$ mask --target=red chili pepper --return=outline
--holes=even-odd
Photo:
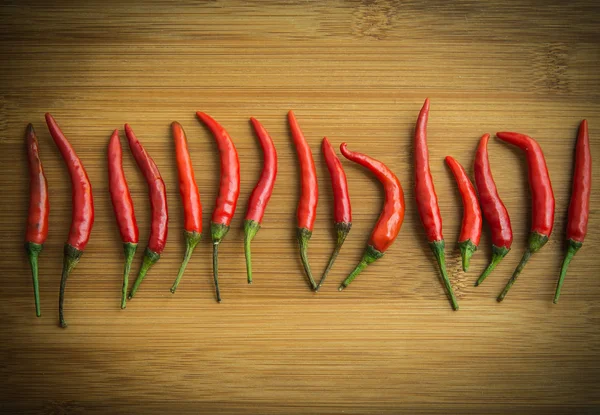
[[[475,284],[476,287],[485,280],[498,264],[509,253],[513,239],[512,229],[509,215],[505,206],[499,196],[496,185],[493,178],[488,156],[487,146],[490,135],[485,133],[481,139],[476,154],[474,168],[475,181],[479,194],[482,211],[486,219],[490,226],[492,241],[492,259],[490,263],[481,275]]]
[[[415,132],[415,194],[420,218],[426,232],[428,242],[436,258],[448,296],[454,310],[458,310],[458,304],[448,277],[445,264],[445,244],[442,232],[442,218],[439,209],[438,202],[429,166],[429,156],[427,144],[427,124],[430,104],[428,99],[426,99],[418,117]]]
[[[134,296],[150,268],[160,259],[160,255],[164,249],[166,242],[168,231],[168,210],[165,185],[160,173],[156,165],[137,138],[129,125],[125,123],[125,130],[130,149],[139,168],[143,174],[147,183],[148,187],[152,216],[151,227],[148,244],[144,252],[144,256],[140,270],[128,297],[130,300]]]
[[[48,187],[39,153],[38,141],[32,124],[28,124],[26,132],[26,143],[28,160],[30,181],[30,199],[27,226],[25,241],[25,246],[28,256],[32,273],[36,316],[41,317],[39,294],[38,273],[38,256],[41,251],[48,234],[49,201],[48,194]]]
[[[226,235],[229,230],[231,221],[235,212],[240,190],[240,166],[237,151],[229,135],[223,127],[211,117],[202,112],[196,112],[198,117],[211,131],[216,141],[219,150],[220,158],[220,186],[215,208],[213,212],[211,224],[211,233],[213,245],[213,273],[215,285],[217,301],[221,302],[220,292],[218,282],[218,246]]]
[[[68,239],[64,249],[63,267],[60,286],[59,303],[59,321],[62,328],[68,327],[63,314],[64,294],[68,276],[78,263],[89,240],[94,220],[94,210],[92,188],[86,170],[69,142],[52,116],[46,112],[45,117],[48,128],[54,140],[69,171],[72,185],[72,220]]]
[[[579,128],[578,137],[576,145],[575,164],[571,198],[569,208],[567,230],[567,249],[561,270],[553,302],[557,304],[568,267],[574,255],[581,247],[587,232],[587,226],[588,222],[592,174],[592,164],[588,130],[587,120],[583,120]]]
[[[318,200],[318,186],[315,166],[312,153],[300,128],[293,112],[289,110],[288,119],[294,143],[300,164],[301,182],[301,193],[297,211],[297,237],[299,244],[302,263],[312,289],[316,289],[317,285],[314,280],[311,270],[307,255],[308,242],[312,235],[313,226],[316,216],[316,211]]]
[[[245,234],[244,243],[248,283],[252,284],[252,276],[251,253],[250,245],[252,240],[260,228],[266,207],[271,197],[277,174],[277,155],[275,147],[271,138],[266,130],[257,119],[251,117],[251,122],[258,138],[263,152],[264,163],[260,178],[250,196],[244,224],[244,230]]]
[[[475,189],[463,167],[459,162],[450,156],[447,156],[445,160],[451,170],[458,185],[459,191],[461,195],[464,210],[462,221],[461,232],[458,240],[462,258],[462,265],[464,273],[468,271],[471,256],[476,251],[480,241],[482,225],[482,215]]]
[[[529,182],[532,195],[532,222],[531,231],[528,243],[528,247],[514,273],[497,299],[499,302],[503,300],[532,255],[541,249],[546,243],[552,231],[555,211],[555,201],[546,162],[541,148],[535,140],[527,135],[511,132],[499,132],[495,135],[500,139],[516,146],[525,151],[527,156]]]
[[[366,155],[348,150],[346,142],[340,145],[341,153],[348,159],[370,170],[383,185],[385,194],[384,205],[378,220],[372,232],[365,252],[360,262],[340,286],[339,289],[341,291],[351,283],[361,271],[365,269],[367,266],[383,256],[385,251],[389,248],[396,238],[401,228],[404,219],[405,209],[404,193],[400,182],[393,172],[384,164]]]
[[[108,146],[108,164],[109,190],[114,211],[123,244],[125,258],[121,302],[121,309],[126,308],[126,301],[128,285],[128,279],[132,262],[137,248],[139,237],[139,233],[132,200],[122,165],[122,148],[120,143],[118,130],[115,129],[111,136]]]
[[[342,165],[328,139],[325,137],[322,142],[322,149],[332,182],[333,194],[334,216],[334,225],[337,235],[337,242],[324,273],[315,291],[318,291],[321,286],[324,282],[338,255],[345,240],[352,226],[351,206],[346,176]]]
[[[179,181],[179,189],[184,210],[184,234],[186,245],[185,254],[176,279],[170,291],[174,294],[176,290],[194,250],[201,239],[202,229],[202,208],[199,191],[196,182],[192,164],[188,149],[187,140],[185,133],[181,125],[177,121],[171,124],[174,139]]]

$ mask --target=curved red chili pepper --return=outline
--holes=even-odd
[[[138,139],[129,125],[125,123],[125,131],[130,149],[139,168],[143,174],[147,183],[151,207],[151,227],[148,244],[144,252],[144,256],[140,270],[128,297],[130,300],[134,296],[150,268],[160,259],[160,255],[164,249],[168,233],[168,210],[165,184],[157,167],[153,160],[148,154]]]
[[[464,273],[468,271],[471,256],[476,251],[480,241],[482,225],[482,215],[475,189],[463,167],[459,162],[448,155],[445,159],[457,183],[462,200],[464,212],[463,213],[461,232],[458,240],[462,258],[462,265]]]
[[[580,124],[576,146],[575,159],[575,166],[573,176],[572,192],[569,206],[568,215],[567,231],[566,235],[567,239],[567,249],[561,270],[553,302],[557,304],[568,267],[574,255],[581,247],[587,232],[588,218],[589,214],[592,173],[592,163],[587,120],[583,120]]]
[[[244,224],[244,230],[245,234],[244,243],[248,283],[252,284],[252,276],[251,253],[250,245],[252,240],[260,228],[266,207],[271,197],[277,174],[277,155],[275,147],[271,138],[266,130],[257,119],[251,117],[250,119],[261,146],[263,153],[263,168],[259,179],[249,198],[248,206]]]
[[[39,294],[38,271],[38,258],[48,234],[48,221],[50,206],[49,207],[48,187],[41,160],[39,154],[39,144],[32,124],[28,124],[25,136],[29,168],[30,184],[29,186],[30,194],[28,217],[25,241],[25,246],[28,256],[32,273],[35,307],[37,316],[41,317]]]
[[[327,266],[315,291],[318,291],[321,286],[324,282],[338,255],[352,225],[351,207],[346,176],[342,165],[328,139],[325,137],[322,142],[322,149],[332,183],[333,195],[334,219],[334,225],[337,235],[337,240],[335,248],[331,256]]]
[[[45,118],[51,135],[62,156],[69,171],[72,185],[72,220],[68,239],[64,249],[64,255],[59,298],[59,321],[62,328],[68,327],[63,314],[64,295],[67,278],[79,261],[89,240],[94,220],[94,210],[92,188],[86,170],[69,142],[52,116],[46,112]]]
[[[211,117],[202,112],[196,112],[198,117],[211,131],[216,141],[219,150],[220,158],[220,181],[219,194],[217,198],[215,208],[213,212],[211,224],[211,233],[213,244],[213,273],[215,285],[217,301],[221,302],[220,292],[218,282],[218,246],[227,233],[236,208],[240,190],[240,166],[237,151],[229,135],[223,127]]]
[[[311,270],[307,255],[308,242],[312,235],[313,226],[316,218],[316,211],[318,200],[318,186],[315,166],[311,150],[300,128],[293,112],[289,110],[288,115],[288,120],[294,143],[300,164],[301,182],[301,193],[297,210],[297,237],[299,244],[302,263],[312,289],[316,289],[317,285],[314,280]]]
[[[403,222],[405,211],[404,193],[400,182],[393,172],[384,164],[366,155],[348,150],[346,142],[340,145],[341,153],[348,159],[370,170],[383,185],[385,194],[384,205],[377,222],[372,232],[365,252],[360,262],[340,286],[339,289],[341,291],[351,283],[361,271],[365,269],[367,266],[383,256],[385,251],[389,248],[396,238],[401,228]]]
[[[477,150],[474,165],[474,171],[475,181],[480,198],[481,208],[486,219],[490,226],[492,243],[492,259],[490,263],[481,275],[475,284],[476,287],[483,282],[489,275],[500,261],[507,255],[511,248],[513,237],[511,224],[509,215],[505,206],[499,196],[495,182],[493,178],[488,156],[487,146],[490,135],[485,133],[480,140]]]
[[[527,157],[529,181],[532,198],[532,220],[531,231],[528,243],[528,247],[514,273],[497,299],[499,302],[503,300],[532,255],[541,249],[546,243],[552,231],[555,211],[555,201],[546,162],[541,148],[535,140],[527,135],[511,132],[499,132],[495,135],[500,139],[516,146],[525,151]]]
[[[448,296],[454,310],[458,310],[458,304],[448,277],[445,264],[445,244],[442,232],[442,219],[438,205],[438,201],[433,182],[430,170],[429,161],[429,156],[427,144],[427,124],[430,106],[429,99],[426,99],[418,117],[415,130],[415,151],[414,155],[415,167],[415,195],[420,219],[425,229],[428,242],[436,258]]]
[[[111,136],[109,141],[107,154],[108,164],[109,188],[112,204],[123,244],[125,258],[121,302],[121,307],[123,310],[126,306],[128,279],[132,262],[136,251],[139,238],[139,233],[132,200],[122,165],[122,148],[120,143],[118,130],[115,129]]]
[[[174,294],[176,290],[194,250],[201,239],[202,231],[202,208],[199,191],[196,182],[192,164],[188,149],[187,139],[184,131],[181,125],[177,122],[172,122],[171,127],[174,140],[179,180],[179,189],[184,211],[184,235],[186,244],[186,248],[183,260],[176,279],[170,290]]]

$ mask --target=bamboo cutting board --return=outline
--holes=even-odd
[[[588,413],[600,412],[600,295],[598,246],[600,241],[599,191],[592,191],[588,238],[572,263],[559,305],[551,304],[562,256],[576,132],[580,119],[588,118],[594,162],[600,161],[600,7],[592,1],[500,2],[300,1],[216,1],[173,3],[123,0],[119,2],[4,2],[0,8],[0,241],[1,399],[4,413],[259,413],[263,414]],[[555,230],[547,246],[534,256],[502,305],[495,301],[526,246],[531,208],[524,155],[494,138],[490,143],[490,158],[498,188],[510,214],[515,237],[512,251],[481,287],[472,286],[490,258],[490,235],[487,227],[468,274],[461,271],[457,242],[462,212],[456,185],[442,158],[452,154],[471,171],[476,144],[484,132],[515,130],[536,137],[545,151],[557,203]],[[381,186],[363,169],[343,159],[353,203],[354,225],[333,270],[318,295],[308,291],[295,242],[295,210],[299,195],[298,163],[286,122],[286,112],[293,108],[315,156],[319,181],[319,206],[309,254],[315,274],[320,275],[334,246],[331,185],[319,146],[323,136],[386,162],[403,183],[407,205],[403,229],[392,248],[341,294],[336,288],[359,259],[382,204]],[[167,187],[170,218],[167,248],[125,310],[118,309],[123,255],[107,188],[106,147],[111,131],[129,122],[161,171]],[[212,136],[194,117],[199,109],[213,116],[230,132],[241,158],[241,196],[231,230],[220,248],[221,305],[214,302],[209,232],[198,247],[175,296],[169,292],[183,254],[182,217],[170,124],[175,119],[185,127],[204,208],[205,231],[217,195],[219,160]],[[89,246],[67,285],[66,313],[68,330],[57,327],[57,302],[63,247],[70,221],[70,181],[42,118],[47,110],[55,116],[86,167],[94,189],[96,219]],[[432,99],[429,132],[430,161],[444,223],[448,267],[462,309],[453,313],[446,299],[416,211],[412,172],[412,135],[416,117],[425,97]],[[50,234],[40,258],[42,318],[35,318],[30,274],[22,245],[28,200],[24,131],[28,122],[35,124],[51,193]],[[253,243],[254,285],[246,285],[242,226],[247,199],[260,174],[261,150],[248,122],[256,116],[270,132],[279,153],[279,176],[261,229]],[[124,163],[140,228],[140,248],[133,267],[136,273],[148,235],[150,215],[146,187],[122,136]],[[600,171],[594,166],[594,187],[600,185]]]

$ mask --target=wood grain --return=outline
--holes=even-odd
[[[587,241],[572,263],[559,305],[551,302],[561,261],[577,124],[584,118],[589,120],[593,158],[600,159],[600,7],[593,1],[329,1],[225,1],[147,2],[124,0],[118,2],[8,1],[0,5],[0,296],[1,339],[0,396],[4,413],[259,413],[263,414],[588,413],[600,412],[600,312],[599,299],[600,192],[593,191]],[[493,139],[489,155],[499,190],[512,217],[515,236],[513,250],[481,288],[472,285],[490,257],[490,240],[487,228],[468,275],[461,272],[457,240],[462,212],[455,184],[442,159],[452,154],[470,171],[479,135],[504,130],[525,132],[538,139],[545,152],[557,201],[555,232],[546,247],[534,257],[502,305],[494,302],[525,248],[531,209],[523,154]],[[320,201],[309,255],[316,274],[323,270],[334,244],[330,182],[319,145],[323,135],[380,159],[396,172],[404,187],[407,204],[405,226],[390,251],[340,294],[336,287],[358,261],[382,203],[380,186],[362,169],[344,160],[354,209],[354,226],[321,293],[311,294],[304,279],[295,241],[295,210],[298,197],[298,166],[284,115],[293,108],[318,162]],[[107,190],[106,147],[111,131],[129,122],[160,168],[169,192],[170,228],[166,251],[125,311],[118,309],[123,256]],[[169,292],[183,253],[182,215],[169,122],[177,120],[185,127],[208,224],[217,192],[219,162],[213,139],[193,115],[198,109],[210,114],[227,128],[241,155],[242,189],[232,229],[221,246],[220,270],[223,304],[214,302],[209,237],[200,243],[175,296]],[[93,185],[97,216],[89,246],[67,286],[66,315],[70,325],[65,331],[57,327],[57,298],[63,245],[70,221],[70,186],[67,173],[42,119],[47,110],[55,116],[85,165]],[[453,313],[446,300],[414,206],[411,137],[418,110],[427,95],[432,103],[429,130],[430,161],[444,222],[448,262],[462,310]],[[30,277],[23,246],[28,183],[23,138],[28,121],[36,127],[51,192],[50,234],[40,259],[42,318],[35,318]],[[254,285],[246,285],[241,228],[247,200],[261,170],[261,153],[248,117],[256,116],[271,133],[279,153],[279,175],[263,226],[253,243]],[[140,227],[140,246],[147,240],[150,216],[145,183],[127,150],[124,161]],[[600,183],[600,171],[594,166],[593,184]]]

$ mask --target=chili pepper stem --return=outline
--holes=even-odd
[[[503,290],[497,298],[498,302],[504,301],[503,300],[514,283],[524,268],[531,256],[542,248],[548,241],[548,237],[537,232],[533,232],[530,234],[527,251],[524,253],[520,262]]]
[[[430,242],[429,244],[436,258],[442,278],[447,294],[452,306],[453,310],[458,310],[459,306],[452,287],[446,270],[445,261],[445,243],[443,239],[442,240]]]
[[[121,309],[126,309],[126,304],[128,285],[129,275],[131,266],[137,247],[137,243],[128,242],[123,244],[125,259],[124,269],[123,276],[122,293],[121,300]]]
[[[195,248],[201,239],[201,233],[195,231],[191,232],[184,229],[184,236],[186,244],[186,248],[183,260],[179,270],[175,281],[170,289],[171,293],[175,293],[178,286],[183,275],[187,265],[192,255]]]
[[[213,274],[215,286],[215,290],[217,302],[221,303],[221,300],[218,278],[218,249],[219,245],[224,237],[225,237],[229,230],[229,226],[222,224],[218,224],[211,221],[211,233],[213,244]]]
[[[507,255],[511,248],[502,247],[498,247],[492,244],[492,257],[491,261],[487,267],[476,282],[475,281],[475,286],[479,286],[490,274],[495,268],[500,261]]]
[[[367,245],[367,247],[360,262],[356,267],[341,284],[338,289],[338,291],[342,291],[370,264],[381,258],[384,254],[370,245]]]
[[[336,245],[332,253],[327,266],[322,276],[320,281],[315,289],[317,293],[321,286],[324,282],[336,259],[347,236],[351,228],[352,224],[348,222],[339,222],[334,225],[337,234],[337,238]]]
[[[301,258],[304,269],[306,274],[308,278],[312,289],[315,290],[317,286],[312,275],[310,266],[307,255],[308,242],[312,236],[312,232],[306,228],[298,228],[297,233],[297,237],[299,244]]]
[[[470,260],[473,253],[477,250],[477,246],[469,239],[459,243],[459,248],[461,252],[462,262],[462,268],[464,272],[467,272],[470,264]]]
[[[251,252],[251,242],[257,233],[260,228],[260,224],[253,220],[245,220],[244,225],[244,231],[245,235],[244,240],[244,247],[246,263],[247,274],[247,278],[248,284],[252,284],[252,275]]]
[[[41,316],[39,293],[38,270],[38,257],[43,248],[42,244],[38,244],[31,242],[27,242],[25,245],[29,260],[32,274],[33,285],[36,316],[39,317]]]
[[[148,271],[160,258],[160,254],[157,253],[151,250],[147,247],[145,250],[143,259],[142,264],[137,277],[131,290],[128,297],[129,301],[133,298],[146,275]]]
[[[59,323],[62,328],[66,328],[67,324],[64,318],[63,306],[64,304],[64,295],[67,281],[68,277],[79,261],[83,253],[83,251],[77,249],[69,244],[65,244],[64,249],[63,267],[60,285],[59,298]]]
[[[553,303],[557,304],[559,297],[561,293],[561,289],[567,272],[568,267],[571,261],[576,253],[582,246],[582,242],[578,242],[570,239],[568,241],[567,251],[561,268],[560,275],[557,285]]]

